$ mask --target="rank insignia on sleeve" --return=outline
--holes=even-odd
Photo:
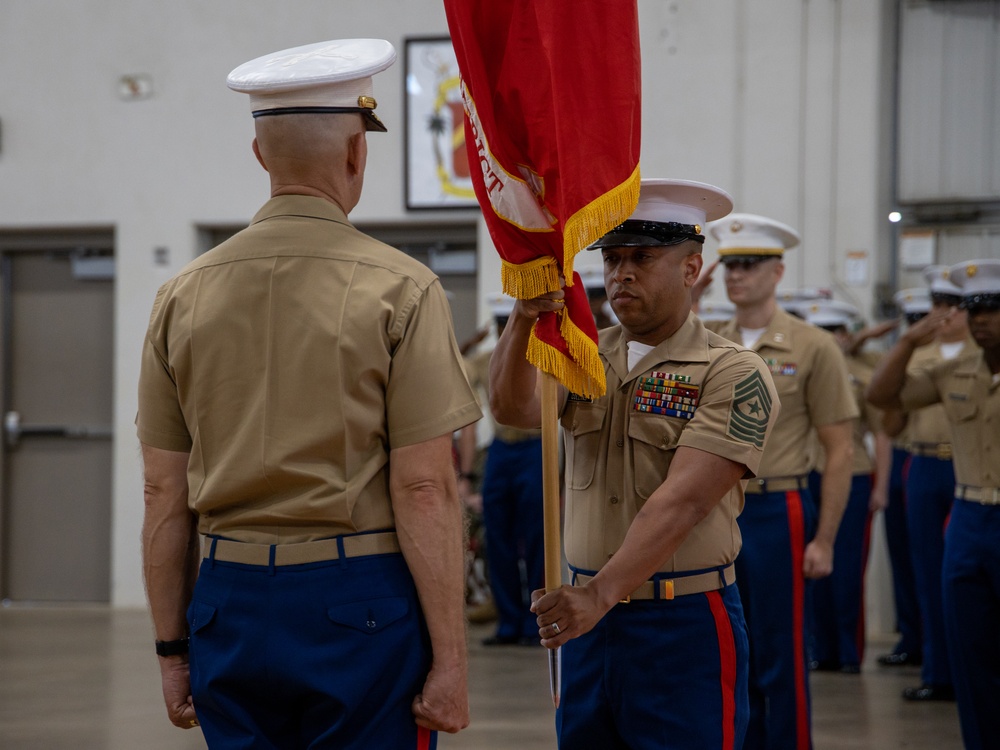
[[[696,410],[699,393],[699,385],[691,383],[691,376],[653,371],[650,375],[640,379],[636,389],[633,408],[637,411],[657,414],[691,420]]]
[[[734,395],[727,430],[728,435],[740,441],[750,443],[762,449],[772,406],[771,395],[759,371],[754,371],[734,387]]]

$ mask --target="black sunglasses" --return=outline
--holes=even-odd
[[[925,312],[911,312],[906,314],[905,312],[904,317],[908,325],[911,325],[926,317],[927,313]]]
[[[931,299],[933,304],[941,304],[953,307],[961,306],[962,296],[939,292],[931,292]]]
[[[959,304],[960,308],[967,311],[971,316],[983,312],[991,312],[1000,310],[1000,294],[992,293],[990,294],[981,294],[964,297]]]

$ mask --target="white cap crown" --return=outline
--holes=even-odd
[[[709,230],[712,236],[719,241],[718,254],[723,259],[728,256],[782,256],[785,250],[795,247],[800,243],[800,235],[788,225],[763,216],[744,213],[736,213],[710,225]]]
[[[271,114],[302,112],[358,112],[365,115],[368,129],[385,131],[384,127],[374,113],[376,102],[373,96],[372,76],[392,65],[396,58],[395,48],[388,41],[379,39],[342,39],[305,45],[268,54],[240,65],[229,74],[226,84],[233,90],[249,94],[251,109],[255,117]]]

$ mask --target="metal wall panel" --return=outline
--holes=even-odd
[[[900,22],[898,130],[898,200],[903,204],[946,201],[981,201],[1000,200],[1000,3],[995,0],[966,0],[962,2],[911,0],[902,4]]]

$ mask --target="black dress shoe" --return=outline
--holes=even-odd
[[[877,662],[883,666],[920,666],[922,663],[922,659],[919,655],[911,654],[907,652],[894,652],[877,657]]]
[[[936,685],[922,684],[921,686],[904,689],[902,695],[905,700],[917,702],[934,701],[955,701],[955,695],[953,687],[945,685]]]

